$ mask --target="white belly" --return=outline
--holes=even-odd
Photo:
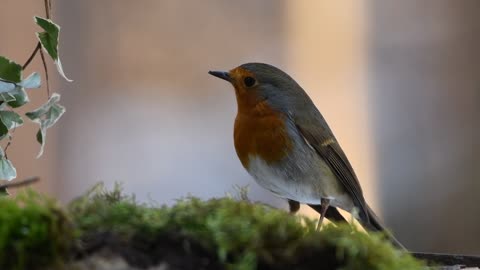
[[[271,166],[261,159],[257,157],[250,157],[248,172],[256,181],[259,185],[280,197],[297,201],[301,203],[319,205],[322,198],[330,199],[330,205],[349,211],[353,208],[353,203],[331,171],[324,162],[313,162],[310,158],[308,164],[298,164],[299,161],[291,162],[287,161],[274,166]]]

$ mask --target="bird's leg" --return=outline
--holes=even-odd
[[[290,214],[293,215],[300,209],[300,203],[297,201],[292,200],[288,199],[289,207]]]
[[[317,224],[317,230],[320,230],[321,226],[322,226],[323,220],[327,211],[329,207],[330,201],[330,199],[324,198],[322,198],[321,201],[321,205],[320,218]]]

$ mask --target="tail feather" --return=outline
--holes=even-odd
[[[368,219],[366,222],[361,220],[361,224],[367,229],[371,231],[383,232],[394,246],[395,246],[402,249],[407,250],[392,234],[383,224],[378,217],[371,208],[367,205],[367,209]]]
[[[364,228],[370,231],[378,232],[382,232],[386,235],[388,240],[395,246],[406,251],[408,251],[392,234],[383,224],[378,217],[371,208],[367,204],[365,213],[367,214],[359,217],[359,221]],[[346,220],[335,207],[329,207],[325,215],[326,218],[334,222],[347,222]],[[308,205],[320,214],[321,210],[320,205],[312,205],[310,204]],[[299,203],[295,201],[292,201],[294,209],[298,206],[294,203]],[[290,206],[292,210],[292,205],[289,199]]]

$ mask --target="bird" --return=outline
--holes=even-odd
[[[301,204],[307,204],[320,214],[317,228],[320,228],[325,217],[337,221],[346,221],[337,208],[354,213],[360,224],[369,231],[384,231],[392,243],[398,247],[404,248],[402,244],[391,235],[367,203],[358,179],[347,157],[324,118],[304,89],[289,75],[277,67],[263,63],[246,63],[227,71],[209,71],[209,74],[229,82],[234,87],[237,105],[237,112],[234,123],[234,144],[237,155],[242,165],[259,185],[279,197],[287,199],[292,213],[297,212]]]

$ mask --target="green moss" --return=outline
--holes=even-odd
[[[338,226],[328,225],[320,232],[315,230],[315,221],[302,217],[293,216],[265,205],[249,203],[244,193],[239,201],[229,198],[212,199],[206,201],[195,198],[184,198],[171,207],[138,204],[133,197],[123,195],[118,187],[108,193],[102,186],[97,186],[88,193],[70,204],[66,215],[54,202],[31,191],[13,197],[0,197],[0,269],[51,269],[53,265],[61,266],[61,261],[67,261],[74,254],[88,254],[88,243],[93,241],[96,247],[106,244],[114,238],[113,247],[124,247],[122,254],[140,254],[141,260],[147,260],[143,267],[155,264],[167,251],[185,262],[185,257],[194,255],[202,261],[205,257],[211,261],[217,261],[226,268],[243,270],[262,269],[424,269],[423,264],[401,251],[395,249],[379,234],[365,234],[346,224]],[[143,261],[132,258],[141,266]],[[98,242],[105,235],[106,242]]]
[[[329,225],[319,232],[315,231],[315,221],[301,217],[294,217],[283,211],[274,209],[264,205],[253,204],[245,200],[238,201],[229,198],[213,199],[206,201],[195,198],[180,199],[173,207],[152,207],[136,203],[133,197],[124,197],[117,188],[111,192],[104,192],[100,186],[87,195],[72,203],[70,209],[74,222],[83,235],[95,232],[110,232],[127,241],[131,239],[156,239],[171,232],[193,239],[206,249],[214,252],[219,260],[231,269],[255,269],[259,266],[263,269],[287,269],[289,265],[328,265],[332,268],[351,269],[424,269],[423,264],[401,251],[395,249],[379,234],[365,234],[348,225],[335,226]]]
[[[64,258],[72,241],[72,229],[60,208],[52,201],[31,191],[26,191],[18,195],[14,198],[5,196],[0,196],[0,269],[37,269],[54,264]]]

